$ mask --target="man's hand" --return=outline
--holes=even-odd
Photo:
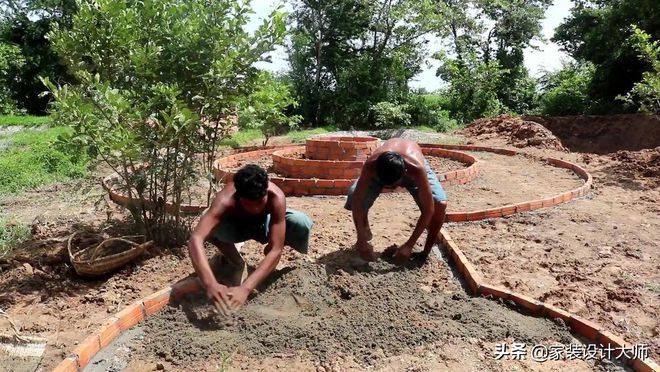
[[[220,313],[227,316],[230,312],[230,298],[227,286],[225,286],[216,282],[206,286],[206,291],[207,297],[211,300],[213,304]]]
[[[406,243],[398,247],[394,256],[394,262],[398,265],[404,264],[405,262],[409,261],[410,258],[413,250],[413,245],[408,243]]]
[[[355,246],[361,258],[367,261],[375,261],[376,259],[376,255],[375,255],[373,246],[367,241],[365,240],[358,240]]]
[[[252,292],[248,288],[241,286],[237,286],[235,287],[231,287],[228,291],[230,299],[229,303],[232,309],[235,310],[239,308],[245,304],[249,295]]]

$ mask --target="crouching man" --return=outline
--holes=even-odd
[[[307,253],[310,233],[313,223],[311,219],[304,213],[286,208],[285,195],[279,187],[269,181],[267,173],[257,165],[246,165],[235,174],[233,180],[217,193],[211,205],[201,218],[191,236],[188,245],[192,263],[206,291],[208,297],[218,310],[224,313],[236,309],[245,303],[251,292],[271,274],[278,264],[284,245],[289,246],[302,253]],[[224,264],[243,267],[244,262],[235,244],[248,240],[255,240],[266,245],[264,252],[265,256],[256,269],[241,283],[228,287],[218,282],[205,255],[203,242],[208,241],[217,246],[223,257]]]
[[[376,258],[371,243],[372,235],[368,219],[368,212],[383,189],[393,189],[404,186],[413,197],[420,210],[421,214],[409,239],[398,247],[386,250],[383,255],[393,255],[396,262],[400,264],[406,262],[411,256],[415,244],[425,229],[428,233],[423,250],[419,255],[421,259],[426,260],[431,250],[444,221],[447,204],[447,197],[436,175],[424,157],[420,146],[414,142],[398,138],[388,140],[380,147],[374,151],[364,164],[359,178],[350,188],[345,208],[352,212],[357,235],[356,248],[363,259],[372,260]]]

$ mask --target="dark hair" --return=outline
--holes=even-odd
[[[268,187],[268,176],[265,170],[254,164],[248,164],[239,169],[234,176],[233,179],[236,191],[236,196],[239,198],[243,198],[253,200],[261,199],[266,194]]]
[[[405,169],[405,163],[403,158],[400,154],[391,151],[387,151],[378,156],[377,163],[377,175],[381,182],[382,182],[386,185],[392,185],[403,177]]]

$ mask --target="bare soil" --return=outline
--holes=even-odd
[[[459,133],[478,140],[485,140],[493,138],[505,138],[508,144],[519,148],[530,147],[534,147],[558,150],[565,150],[560,140],[549,130],[540,124],[532,121],[528,121],[521,118],[508,115],[501,115],[496,117],[479,119],[469,125]]]
[[[487,279],[576,312],[635,342],[650,342],[652,355],[658,358],[660,265],[660,194],[654,173],[632,172],[629,160],[611,155],[583,154],[528,147],[523,150],[538,156],[554,156],[578,163],[593,173],[595,190],[589,197],[550,209],[490,222],[448,225],[451,234]],[[34,237],[16,249],[13,255],[0,260],[0,305],[26,335],[42,336],[49,340],[40,370],[50,370],[109,315],[132,302],[170,284],[193,271],[184,248],[166,252],[152,252],[139,261],[106,278],[87,280],[77,277],[69,265],[64,243],[71,232],[85,228],[122,234],[127,232],[127,214],[109,202],[98,181],[110,172],[100,170],[96,179],[44,187],[0,200],[0,213],[7,219],[32,225]],[[481,176],[489,181],[480,185],[480,178],[465,186],[448,187],[450,210],[480,208],[536,198],[573,188],[582,182],[566,171],[520,157],[497,156],[479,152],[475,154],[485,161]],[[598,367],[580,362],[535,363],[529,361],[497,361],[493,359],[494,343],[513,339],[487,340],[455,336],[454,332],[436,342],[436,348],[412,346],[378,355],[372,363],[375,370],[591,370]],[[352,262],[354,254],[347,254],[355,240],[350,214],[342,208],[343,197],[288,198],[288,206],[307,212],[315,222],[309,255],[304,256],[287,249],[278,268],[295,267],[304,270],[334,262]],[[372,293],[384,294],[376,285],[391,285],[397,279],[416,284],[409,289],[395,284],[404,298],[422,299],[437,298],[439,303],[446,304],[458,293],[460,308],[475,311],[479,300],[463,298],[464,291],[442,261],[432,261],[430,266],[416,271],[383,273],[391,279],[385,283],[370,273],[346,271],[349,290],[357,282],[358,296],[337,300],[337,309],[351,310],[342,304],[369,298]],[[322,364],[310,349],[251,358],[239,354],[212,356],[189,369],[216,370],[231,362],[232,368],[271,370],[281,368],[308,370],[363,370],[365,353],[342,357],[346,346],[329,335],[330,344],[317,343],[339,353]],[[370,214],[376,251],[407,240],[419,211],[408,194],[381,195]],[[285,291],[294,289],[295,279],[272,289],[252,301],[274,301],[284,297],[282,305],[292,305]],[[252,241],[244,247],[246,259],[253,267],[261,258],[262,247]],[[496,136],[482,142],[494,146],[508,146],[508,139]],[[125,370],[153,370],[156,364],[133,363]],[[645,137],[640,129],[629,142],[639,147]],[[607,153],[618,152],[594,145],[599,137],[591,132],[592,148]],[[330,285],[345,275],[326,272]],[[323,288],[312,287],[309,292],[317,296]],[[245,320],[254,321],[254,316],[246,309]],[[358,307],[355,313],[364,318],[365,309]],[[168,312],[181,321],[177,308]],[[332,292],[330,298],[338,295],[335,287],[326,285]],[[365,291],[361,285],[374,285],[374,290]],[[6,323],[1,323],[0,332],[7,332]],[[336,315],[347,323],[352,317]],[[379,304],[372,299],[370,312]],[[147,362],[147,354],[137,361]],[[330,324],[342,324],[336,318]],[[606,133],[619,133],[609,128]],[[347,263],[338,267],[352,267]]]

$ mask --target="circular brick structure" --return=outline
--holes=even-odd
[[[329,179],[355,179],[359,177],[364,160],[315,160],[309,159],[309,148],[307,148],[306,158],[301,158],[302,153],[306,151],[304,146],[275,151],[272,156],[273,162],[273,171],[285,177]]]
[[[315,137],[306,141],[306,154],[308,159],[315,160],[353,161],[365,161],[371,153],[378,147],[379,139],[374,137],[359,137],[337,136],[331,136],[329,137]]]

